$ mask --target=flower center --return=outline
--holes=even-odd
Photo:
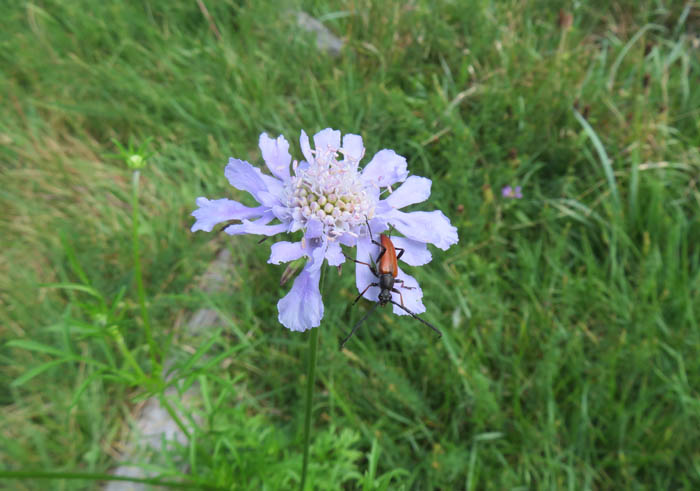
[[[349,158],[337,161],[338,153],[343,149],[316,149],[314,161],[309,163],[308,168],[296,168],[296,175],[292,177],[287,189],[288,205],[292,212],[293,217],[303,229],[309,220],[316,219],[324,225],[324,234],[331,240],[344,234],[358,235],[357,228],[365,224],[365,220],[373,218],[375,209],[375,198],[366,189],[357,168],[357,162]]]

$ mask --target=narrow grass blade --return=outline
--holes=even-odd
[[[583,128],[585,133],[589,136],[599,156],[614,203],[616,210],[619,210],[620,204],[618,191],[611,161],[601,141],[595,131],[588,122],[578,111],[574,109],[574,115]]]

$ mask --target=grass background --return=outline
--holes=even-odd
[[[163,391],[156,378],[140,377],[129,355],[146,375],[153,369],[140,317],[131,256],[130,175],[110,139],[149,143],[153,154],[142,174],[140,239],[149,310],[160,353],[176,357],[183,385],[199,382],[203,403],[196,410],[199,424],[188,447],[174,446],[153,457],[152,466],[165,478],[180,478],[182,461],[195,482],[231,489],[287,489],[299,483],[306,335],[289,332],[277,323],[276,302],[288,288],[277,286],[283,269],[266,264],[270,246],[252,238],[188,232],[196,196],[246,198],[227,185],[222,169],[230,155],[259,164],[258,133],[285,134],[298,156],[298,130],[312,133],[328,126],[362,134],[368,154],[389,147],[408,158],[410,172],[433,179],[432,201],[415,209],[442,209],[459,229],[460,243],[446,252],[433,249],[433,263],[411,270],[425,290],[426,318],[446,333],[438,342],[417,323],[383,313],[374,317],[341,353],[336,344],[367,307],[349,308],[355,292],[351,271],[328,275],[320,346],[311,471],[315,489],[413,489],[697,489],[700,484],[700,300],[700,190],[700,8],[682,1],[335,2],[228,2],[10,2],[0,21],[0,338],[0,389],[0,469],[103,473],[112,469],[127,437],[131,415],[146,396]],[[195,284],[218,249],[231,249],[235,266],[226,292],[205,296]],[[297,28],[294,8],[311,13],[347,43],[337,59],[318,51],[313,35]],[[181,338],[188,312],[212,305],[221,312],[222,324],[202,339]],[[96,489],[95,480],[56,479],[51,489]],[[46,489],[46,480],[7,480],[11,489]],[[520,184],[523,200],[502,199],[500,188]],[[72,289],[46,286],[53,283],[83,285]]]

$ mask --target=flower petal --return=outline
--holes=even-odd
[[[213,227],[219,223],[231,220],[239,220],[257,217],[263,214],[265,207],[261,207],[249,208],[235,201],[227,199],[210,200],[204,197],[198,197],[195,204],[200,207],[191,214],[197,219],[191,228],[192,232],[203,230],[208,232],[212,231]]]
[[[405,273],[399,268],[396,280],[403,280],[403,284],[399,282],[395,284],[394,288],[400,291],[402,294],[392,293],[392,300],[400,304],[403,296],[403,305],[408,309],[415,314],[419,314],[425,312],[426,308],[422,302],[423,293],[416,280],[411,276]],[[400,315],[409,315],[407,312],[393,304],[393,314]]]
[[[338,237],[337,239],[340,244],[350,247],[355,247],[357,242],[357,235],[353,234],[354,235],[347,233]]]
[[[351,134],[347,134],[343,136],[343,146],[344,154],[347,158],[351,159],[356,162],[359,162],[362,158],[364,154],[364,149],[362,137],[359,135]]]
[[[409,205],[422,202],[429,199],[432,181],[428,178],[417,176],[409,176],[406,180],[399,188],[394,191],[384,200],[391,206],[396,209],[402,208]]]
[[[404,249],[404,253],[399,260],[411,266],[420,266],[428,263],[432,260],[432,256],[427,247],[426,243],[420,242],[402,237],[392,236],[391,240],[397,249]]]
[[[324,152],[329,150],[336,151],[341,147],[341,132],[338,130],[334,130],[331,128],[326,128],[314,135],[314,144],[317,152]]]
[[[262,133],[259,138],[259,146],[264,160],[267,166],[273,175],[285,182],[289,181],[290,175],[289,169],[292,158],[289,152],[289,142],[281,135],[276,139],[270,138],[266,133]]]
[[[384,187],[406,180],[408,175],[406,159],[392,151],[394,150],[384,149],[376,153],[372,159],[364,168],[362,172],[362,176],[363,180],[375,183],[380,187]]]
[[[279,322],[292,331],[304,331],[314,327],[318,327],[323,316],[324,308],[321,295],[319,289],[320,269],[313,271],[309,271],[305,269],[297,276],[291,289],[277,304],[279,313],[278,318]]]
[[[379,241],[379,235],[385,231],[389,228],[386,217],[378,215],[369,220],[369,226],[371,233],[375,240]],[[364,229],[364,233],[369,234],[369,232]],[[389,207],[388,210],[392,210]],[[378,248],[377,251],[378,254]]]
[[[236,224],[224,230],[227,234],[234,235],[243,233],[247,234],[251,234],[271,236],[278,235],[276,234],[287,232],[288,228],[288,224],[279,224],[267,226],[265,225],[260,225],[255,222],[246,221],[241,224],[241,231],[234,232],[235,228],[229,232],[229,228],[236,227]]]
[[[266,196],[269,195],[272,201],[267,206],[273,207],[281,204],[280,198],[284,193],[284,183],[280,180],[272,176],[267,175],[262,173],[260,169],[254,168],[260,175],[267,188],[267,192]]]
[[[334,266],[338,266],[345,262],[345,258],[342,252],[339,242],[335,241],[329,241],[328,244],[327,249],[325,253],[325,257],[329,265]]]
[[[237,189],[249,192],[253,196],[262,191],[267,191],[267,187],[261,177],[259,173],[256,172],[256,168],[249,163],[240,159],[230,158],[228,164],[225,168],[225,175],[231,185]]]
[[[229,163],[225,169],[225,175],[233,187],[240,190],[246,191],[253,195],[259,203],[269,207],[275,206],[280,204],[279,197],[281,196],[282,184],[280,181],[270,176],[264,176],[258,168],[253,167],[250,163],[238,159],[230,158]]]
[[[281,222],[288,222],[294,220],[293,211],[288,206],[278,205],[270,208],[270,209],[277,219],[278,218]],[[295,230],[289,230],[292,232]]]
[[[260,219],[254,221],[242,220],[242,224],[236,224],[225,227],[224,232],[230,235],[253,234],[271,236],[288,231],[290,225],[287,223],[282,223],[268,226],[267,224],[275,218],[274,214],[268,210]]]
[[[323,232],[323,224],[317,219],[312,219],[307,222],[306,227],[305,238],[308,240],[313,238],[317,238],[321,236]]]
[[[314,157],[313,156],[309,142],[309,138],[302,128],[300,138],[300,146],[307,163],[313,162]]]
[[[323,263],[327,248],[327,241],[323,238],[317,237],[306,241],[306,253],[311,259],[306,267],[310,271],[315,271],[320,269]]]
[[[418,211],[409,213],[405,213],[398,210],[394,210],[383,216],[387,221],[395,226],[398,231],[408,238],[421,242],[431,243],[443,250],[447,249],[452,245],[458,242],[457,229],[451,225],[449,220],[441,211],[437,210],[430,212]]]
[[[389,214],[395,209],[384,199],[379,201],[378,201],[375,207],[375,220],[379,221],[386,222],[388,214]]]
[[[271,254],[268,263],[275,264],[279,264],[283,262],[289,262],[300,258],[307,254],[301,243],[302,242],[294,242],[282,241],[276,243],[271,246]]]

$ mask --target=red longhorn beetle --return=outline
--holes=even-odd
[[[374,275],[378,278],[379,282],[370,283],[358,296],[353,303],[354,306],[370,287],[376,286],[381,289],[378,298],[378,303],[366,313],[358,323],[353,328],[349,335],[340,343],[340,349],[342,349],[346,343],[353,335],[359,327],[374,311],[377,307],[392,303],[405,311],[419,321],[425,324],[441,336],[442,332],[428,322],[424,320],[404,306],[403,299],[401,291],[394,288],[394,283],[400,283],[402,288],[409,289],[414,288],[405,286],[404,281],[396,278],[398,274],[398,266],[397,261],[403,254],[405,250],[401,248],[395,248],[388,235],[380,234],[380,243],[374,240],[368,221],[367,226],[372,242],[380,247],[380,252],[375,262],[377,267],[367,263],[345,256],[356,263],[368,266]],[[399,294],[401,303],[396,303],[392,298],[392,291]],[[397,256],[396,250],[400,251]]]

